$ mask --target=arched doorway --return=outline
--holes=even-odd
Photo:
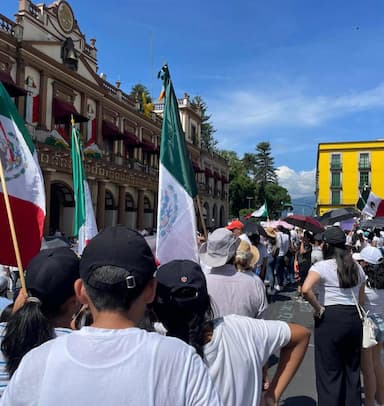
[[[218,226],[218,213],[217,206],[218,205],[214,204],[212,212],[212,220],[211,225],[213,228],[217,228]]]
[[[113,226],[117,224],[117,210],[114,198],[112,193],[108,190],[106,190],[105,195],[105,227]]]
[[[144,200],[143,204],[144,208],[144,213],[143,224],[145,229],[149,231],[152,231],[153,225],[153,208],[152,210],[150,199],[146,196],[144,196]]]
[[[219,226],[222,227],[227,225],[226,220],[225,211],[224,206],[221,206],[220,211],[219,222]]]
[[[136,228],[137,211],[135,208],[133,196],[128,193],[126,193],[125,198],[125,223],[128,227],[132,228]]]
[[[62,233],[66,236],[72,236],[73,230],[73,225],[74,209],[75,203],[72,189],[67,185],[61,182],[55,182],[51,184],[51,196],[49,204],[50,209],[49,228],[49,234],[52,235],[58,231]]]
[[[209,222],[210,214],[209,205],[206,201],[203,205],[203,217],[207,230],[210,231],[210,220]]]

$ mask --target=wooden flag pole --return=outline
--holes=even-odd
[[[208,236],[205,223],[204,220],[201,205],[199,195],[196,195],[196,201],[199,214],[199,216],[202,227],[205,240],[206,242],[208,237]]]
[[[10,204],[9,199],[4,173],[3,165],[0,158],[0,172],[1,184],[5,202],[7,213],[11,234],[18,268],[22,291],[27,297],[27,291],[26,286],[20,254],[17,238],[15,230],[12,212]]]

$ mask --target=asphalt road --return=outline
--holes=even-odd
[[[304,359],[298,371],[284,393],[281,399],[280,405],[289,406],[313,406],[317,405],[317,397],[315,381],[313,335],[311,335],[310,342]],[[299,302],[295,299],[296,295],[295,288],[291,287],[273,296],[270,303],[265,319],[281,320],[300,324],[308,328],[313,332],[313,319],[311,306],[305,301]],[[278,359],[271,356],[270,362],[269,377],[273,376]]]

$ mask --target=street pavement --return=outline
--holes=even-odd
[[[317,398],[315,380],[313,334],[311,334],[310,342],[304,359],[300,367],[295,376],[285,391],[281,399],[280,405],[289,406],[313,406],[317,405]],[[288,287],[282,292],[280,292],[271,297],[270,304],[264,319],[279,320],[301,324],[308,328],[313,332],[313,318],[311,306],[304,300],[300,302],[296,300],[296,289],[293,287]],[[269,376],[272,377],[275,371],[278,359],[272,355],[270,361]]]

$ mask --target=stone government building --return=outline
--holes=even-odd
[[[47,210],[45,229],[46,235],[59,230],[70,236],[72,231],[74,201],[70,152],[70,119],[72,115],[83,138],[84,145],[85,167],[91,192],[97,223],[99,229],[116,224],[124,224],[137,229],[156,228],[157,214],[159,153],[163,106],[159,104],[149,111],[143,110],[139,103],[121,90],[121,82],[112,84],[106,80],[106,75],[98,73],[96,39],[90,39],[89,44],[81,31],[70,6],[66,1],[57,1],[50,5],[34,4],[28,0],[19,0],[19,8],[14,21],[0,14],[0,79],[14,100],[36,145],[45,182]],[[228,191],[229,173],[227,161],[215,154],[200,149],[201,113],[189,100],[187,93],[179,103],[181,118],[195,173],[207,228],[225,225],[228,215]]]

